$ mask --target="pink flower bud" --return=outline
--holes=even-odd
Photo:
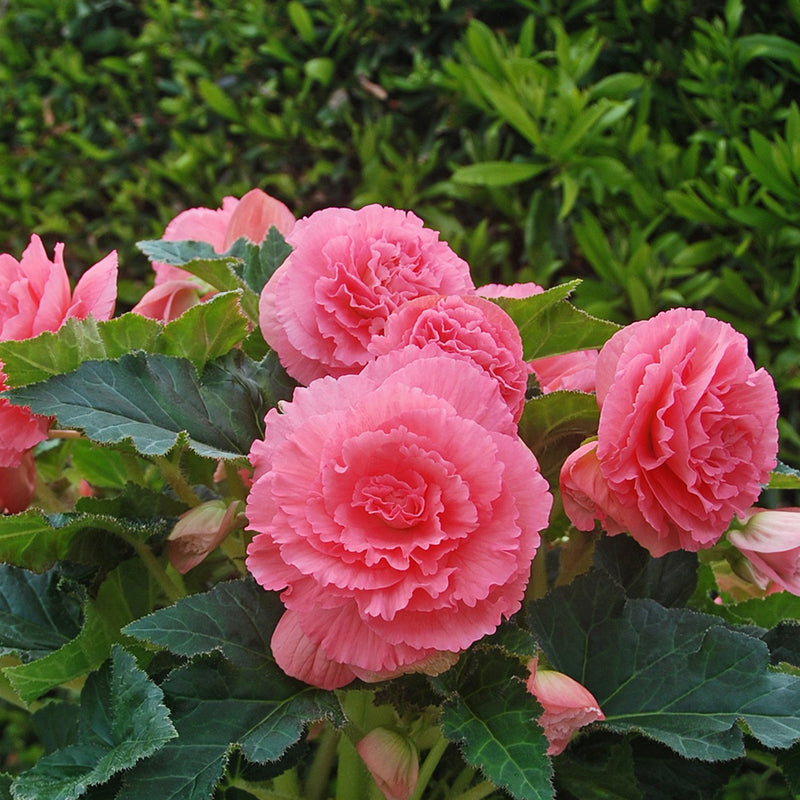
[[[400,733],[386,728],[379,727],[372,730],[358,742],[356,748],[376,783],[388,800],[407,800],[413,793],[419,777],[419,760],[417,750],[412,741]]]
[[[204,503],[184,513],[177,522],[167,540],[167,555],[172,565],[182,574],[196,566],[212,551],[216,548],[235,527],[234,521],[241,505],[237,500],[227,505],[221,499]]]
[[[528,691],[535,696],[544,709],[539,721],[549,742],[548,755],[558,755],[565,749],[573,733],[581,727],[595,721],[606,719],[594,697],[584,686],[565,674],[554,670],[537,669],[538,659],[534,658],[529,664],[530,675],[527,684]]]
[[[742,528],[728,532],[728,540],[742,552],[749,562],[754,579],[762,589],[766,589],[771,582],[796,595],[800,595],[800,508],[786,508],[778,510],[762,510],[754,508],[746,517]]]
[[[270,227],[274,226],[284,236],[290,232],[295,222],[295,217],[285,204],[261,190],[256,188],[246,193],[239,202],[230,218],[225,234],[224,249],[227,250],[239,238],[244,237],[257,244],[261,243],[268,235]]]

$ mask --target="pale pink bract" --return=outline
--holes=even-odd
[[[367,349],[378,356],[409,345],[420,347],[433,343],[452,356],[470,360],[497,381],[502,396],[509,406],[516,422],[521,417],[524,405],[528,374],[528,367],[522,356],[522,344],[519,332],[513,321],[500,307],[488,300],[474,295],[427,295],[405,303],[389,314],[383,334],[372,339]]]
[[[566,747],[573,735],[579,728],[596,721],[601,721],[606,718],[593,695],[581,684],[566,674],[553,670],[538,668],[538,659],[534,658],[529,663],[528,691],[535,696],[544,709],[538,721],[544,731],[549,743],[547,753],[552,756],[559,755]]]
[[[326,375],[338,376],[359,371],[372,358],[368,349],[373,338],[383,333],[386,319],[393,310],[406,301],[428,294],[467,294],[475,292],[467,264],[413,213],[376,205],[370,205],[360,209],[326,208],[298,221],[286,239],[294,250],[265,285],[260,302],[260,326],[267,343],[276,351],[286,371],[303,385]]]
[[[754,576],[761,588],[777,587],[800,596],[800,508],[785,508],[772,510],[753,508],[743,516],[743,525],[728,532],[728,540],[743,553],[750,563]]]
[[[494,381],[472,363],[442,354],[435,345],[421,349],[410,347],[375,359],[360,374],[323,378],[295,391],[293,401],[267,413],[265,438],[254,443],[250,455],[255,471],[246,512],[255,536],[248,549],[247,567],[264,588],[279,591],[288,610],[272,641],[278,664],[289,674],[328,689],[345,684],[358,675],[376,678],[413,670],[437,671],[450,663],[440,652],[457,653],[491,631],[519,609],[541,530],[547,525],[552,498],[534,457],[516,434],[514,421]]]
[[[40,238],[34,234],[19,261],[9,254],[0,254],[0,340],[20,340],[35,337],[44,332],[55,331],[70,317],[81,319],[91,315],[100,320],[108,319],[112,316],[116,300],[117,256],[115,251],[84,272],[72,291],[64,262],[64,244],[55,244],[53,261],[49,258]],[[45,417],[34,415],[25,407],[12,406],[7,400],[0,398],[0,469],[20,466],[24,453],[46,437],[50,421]],[[7,388],[3,365],[0,361],[0,391]]]
[[[562,490],[581,494],[583,507],[588,497],[597,505],[597,518],[609,518],[608,533],[626,530],[655,557],[677,549],[695,551],[715,544],[736,514],[743,514],[755,501],[776,463],[778,404],[772,378],[762,369],[756,370],[747,353],[747,340],[728,324],[706,316],[702,311],[678,308],[630,325],[613,336],[600,352],[597,369],[597,398],[601,409],[596,450],[585,455],[579,473],[569,459],[562,471]],[[576,527],[587,529],[586,519],[575,520]]]

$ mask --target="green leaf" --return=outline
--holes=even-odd
[[[188,358],[199,371],[207,362],[225,354],[246,337],[248,332],[248,321],[241,311],[240,303],[241,291],[217,294],[207,301],[189,309],[179,317],[165,326],[157,341],[157,352],[167,355]]]
[[[56,568],[40,574],[6,564],[0,564],[0,654],[16,654],[25,661],[38,658],[60,648],[79,633],[82,621],[82,606],[86,596],[80,586],[65,579],[61,570]]]
[[[528,400],[519,423],[519,435],[536,456],[543,474],[551,483],[558,480],[558,475],[565,458],[587,438],[596,435],[599,418],[599,410],[595,396],[580,392],[558,391]]]
[[[777,592],[764,597],[756,597],[733,605],[729,605],[725,608],[734,615],[733,619],[771,629],[785,619],[800,619],[800,598],[788,592]]]
[[[191,262],[203,260],[212,260],[233,261],[220,256],[209,243],[191,240],[183,241],[170,241],[161,239],[140,241],[136,243],[137,248],[152,261],[161,262],[174,266],[184,267]]]
[[[174,654],[188,657],[219,651],[229,660],[244,667],[254,667],[272,659],[269,641],[275,626],[284,610],[275,593],[265,591],[251,579],[219,583],[207,593],[184,598],[173,605],[155,612],[126,626],[123,632],[127,635],[167,648]]]
[[[566,788],[570,796],[584,800],[643,800],[644,796],[636,779],[630,743],[605,731],[594,735],[582,735],[576,743],[556,758],[554,764],[556,771],[556,787],[559,793]]]
[[[552,770],[546,752],[547,742],[536,721],[542,712],[539,704],[527,691],[518,661],[510,659],[499,652],[491,650],[463,656],[459,664],[431,683],[448,697],[443,704],[441,723],[445,737],[461,746],[464,757],[472,765],[478,768],[493,782],[521,800],[542,800],[553,797]]]
[[[785,464],[779,462],[777,467],[773,471],[770,476],[770,480],[767,488],[772,489],[788,489],[795,490],[800,489],[800,471],[792,468]]]
[[[680,608],[665,608],[648,599],[625,600],[622,593],[601,570],[577,578],[570,586],[558,589],[529,607],[529,622],[552,666],[576,679],[592,692],[606,716],[604,726],[619,732],[638,731],[668,746],[683,757],[710,761],[737,758],[744,754],[743,735],[737,723],[742,720],[756,739],[769,748],[786,748],[800,737],[800,677],[770,671],[768,647],[762,640],[728,628],[720,618]]]
[[[12,390],[4,394],[16,403],[29,406],[34,412],[55,416],[61,426],[83,430],[90,439],[106,443],[117,443],[130,440],[139,452],[145,455],[165,455],[184,435],[189,446],[199,454],[213,458],[233,459],[247,454],[252,442],[261,435],[261,425],[266,408],[255,386],[244,383],[238,374],[213,362],[207,366],[200,379],[189,359],[134,352],[114,361],[88,361],[68,375],[57,375],[41,383]],[[232,354],[229,364],[246,360],[242,354]]]
[[[244,273],[244,277],[249,286],[259,295],[265,284],[274,273],[283,263],[292,251],[292,247],[287,243],[284,237],[275,226],[271,226],[266,237],[259,247],[259,270],[253,269]]]
[[[57,332],[46,332],[30,339],[0,342],[0,359],[3,363],[9,386],[21,386],[45,380],[50,377],[73,371],[83,362],[89,360],[116,358],[130,351],[151,349],[162,327],[158,322],[130,312],[113,320],[99,322],[91,317],[80,320],[70,317]]]
[[[493,298],[511,317],[519,329],[523,344],[523,356],[527,360],[585,349],[599,348],[621,327],[616,324],[590,316],[565,300],[579,284],[580,280],[574,280],[547,290],[542,293],[523,298]]]
[[[482,186],[491,186],[495,187],[513,185],[530,179],[549,169],[547,164],[526,163],[503,161],[488,161],[460,167],[453,172],[452,180],[459,183]]]
[[[112,571],[100,587],[96,599],[87,601],[85,606],[83,626],[76,637],[48,655],[26,664],[4,668],[2,671],[22,700],[28,704],[57,686],[83,676],[96,669],[108,658],[113,644],[122,640],[121,627],[143,612],[143,607],[154,600],[148,593],[148,582],[144,568],[138,558],[121,565]]]
[[[744,63],[757,57],[771,59],[790,61],[796,69],[800,69],[800,45],[796,42],[773,34],[754,34],[737,38],[736,43]]]
[[[240,121],[241,117],[238,107],[227,91],[217,84],[206,78],[202,77],[198,80],[197,89],[202,99],[213,111],[229,120],[236,122]]]
[[[239,745],[248,760],[257,763],[276,762],[298,741],[309,723],[327,717],[341,724],[342,714],[335,694],[310,687],[286,676],[275,664],[266,663],[254,668],[239,668],[227,661],[200,656],[197,661],[170,674],[163,685],[167,703],[172,710],[172,721],[179,735],[150,758],[138,764],[126,774],[123,787],[116,800],[140,800],[144,796],[174,800],[210,800],[232,750]]]
[[[135,658],[119,647],[114,647],[111,659],[97,672],[90,675],[81,693],[80,730],[78,742],[41,758],[30,770],[18,777],[13,786],[15,800],[74,800],[84,794],[88,787],[104,783],[117,773],[131,767],[138,761],[151,755],[177,734],[170,721],[168,711],[163,702],[163,693],[136,665]]]

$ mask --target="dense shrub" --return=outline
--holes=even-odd
[[[0,21],[0,250],[19,254],[31,231],[66,242],[69,263],[77,270],[117,247],[127,276],[137,282],[125,289],[127,301],[136,299],[149,266],[133,242],[158,235],[175,212],[192,205],[216,206],[225,194],[239,195],[255,184],[281,197],[300,215],[327,205],[358,205],[375,201],[415,210],[442,233],[485,280],[531,279],[547,284],[569,277],[583,277],[577,304],[620,321],[644,317],[670,305],[689,304],[729,320],[753,340],[755,360],[772,371],[781,391],[787,459],[797,464],[800,372],[800,318],[795,306],[800,279],[800,155],[800,44],[800,13],[796,2],[781,10],[750,2],[564,0],[481,2],[394,0],[372,4],[318,0],[265,3],[254,0],[46,0],[36,4],[8,4]]]

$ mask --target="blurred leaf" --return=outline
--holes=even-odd
[[[236,122],[240,121],[241,117],[238,107],[228,92],[225,91],[222,87],[206,78],[202,77],[198,80],[197,86],[198,92],[203,100],[213,111],[230,120]]]
[[[98,672],[91,674],[81,692],[80,727],[78,742],[40,758],[36,765],[14,781],[13,793],[16,800],[75,800],[83,795],[88,787],[104,783],[117,773],[131,767],[138,761],[152,754],[177,735],[169,719],[169,712],[163,703],[163,693],[136,665],[135,658],[116,645],[109,661]]]
[[[744,721],[752,735],[768,748],[786,748],[800,737],[800,678],[770,671],[768,648],[762,640],[727,628],[721,619],[680,608],[667,609],[648,599],[626,600],[603,572],[596,571],[576,579],[570,586],[555,590],[529,607],[529,621],[552,667],[571,675],[592,692],[606,716],[604,726],[619,732],[638,731],[665,744],[683,757],[711,761],[741,757],[744,753],[743,735],[737,721]]]
[[[452,178],[455,182],[483,186],[507,186],[528,180],[542,173],[549,167],[545,164],[541,164],[501,161],[490,161],[459,167],[453,173]]]
[[[541,713],[541,705],[527,692],[518,662],[496,651],[488,651],[477,656],[466,653],[458,665],[432,681],[435,688],[446,695],[442,712],[442,728],[446,737],[460,745],[466,761],[478,768],[495,784],[504,788],[514,797],[526,800],[543,800],[554,797],[550,761],[546,754],[547,742],[536,721]]]
[[[194,662],[171,673],[162,686],[178,736],[150,758],[139,763],[126,773],[122,790],[115,800],[141,800],[144,790],[149,796],[177,800],[210,800],[231,752],[238,746],[250,762],[263,763],[278,761],[299,739],[309,723],[326,718],[342,723],[341,709],[334,693],[319,690],[289,678],[275,664],[265,663],[253,668],[234,667],[230,662],[201,657]]]

